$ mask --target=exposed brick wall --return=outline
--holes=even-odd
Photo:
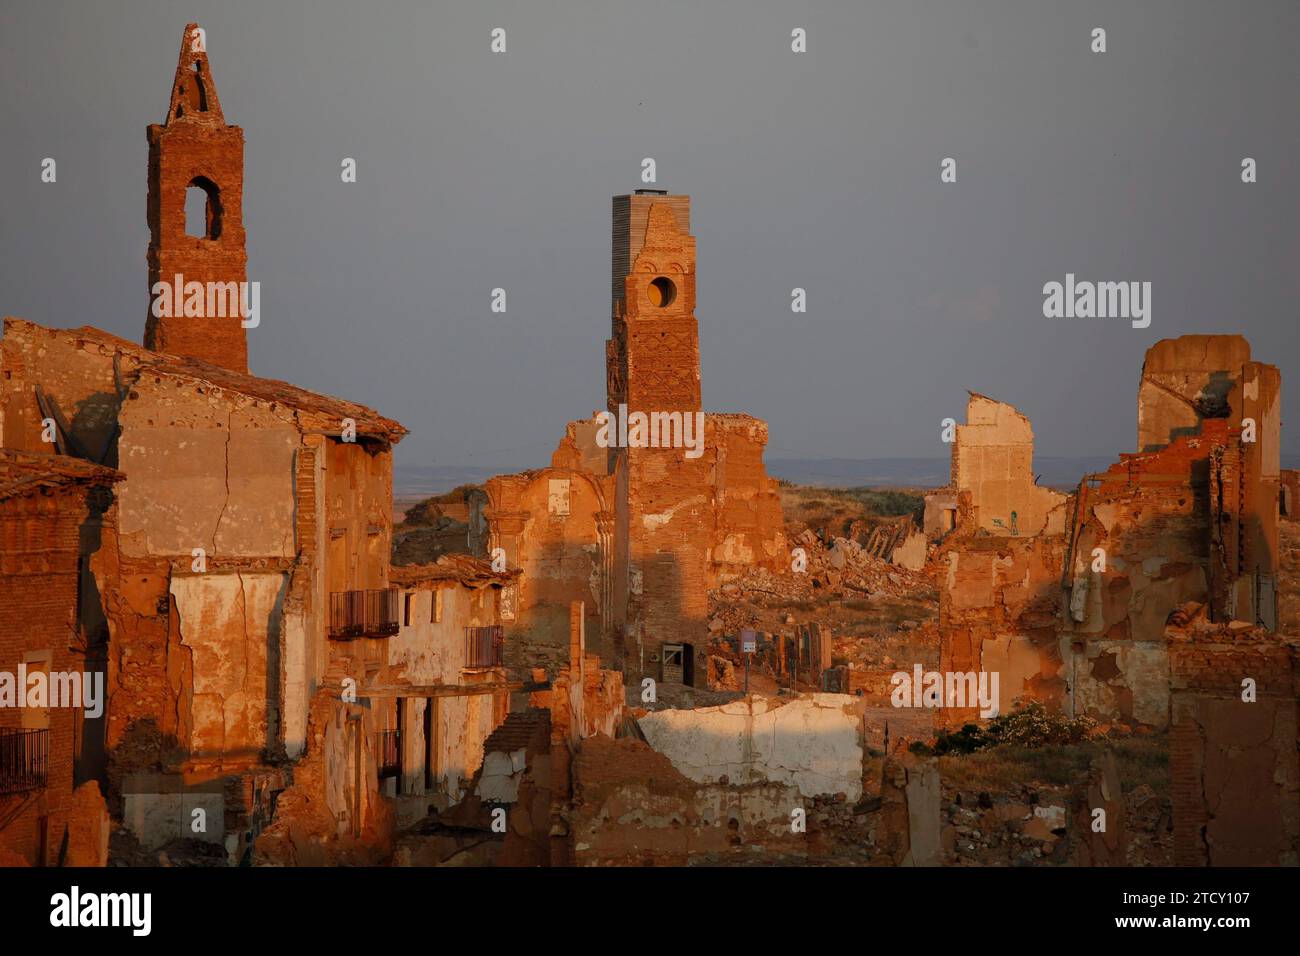
[[[89,515],[84,488],[74,487],[0,499],[0,669],[15,675],[26,652],[49,652],[50,672],[86,671],[85,657],[73,650],[80,640],[76,611],[78,604],[81,527]],[[0,848],[15,852],[33,865],[55,862],[67,816],[71,812],[75,762],[82,711],[63,707],[48,708],[48,776],[45,790],[0,797]],[[14,729],[42,724],[39,712],[0,707],[0,728]]]

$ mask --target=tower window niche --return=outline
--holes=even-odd
[[[676,288],[673,282],[665,277],[660,277],[651,281],[648,291],[651,304],[658,308],[667,308],[676,298]]]
[[[205,177],[196,177],[187,187],[185,205],[185,231],[188,236],[212,240],[219,239],[221,232],[221,208],[219,190],[217,186]]]

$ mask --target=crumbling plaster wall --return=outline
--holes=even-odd
[[[1057,620],[1060,604],[1060,571],[1067,542],[1062,536],[1000,537],[949,538],[941,558],[948,566],[940,581],[940,670],[946,673],[998,673],[999,713],[1010,713],[1017,698],[1038,700],[1057,705],[1064,701],[1065,688],[1061,655],[1057,646]],[[944,722],[955,727],[978,718],[978,706],[946,708],[941,714]]]
[[[1169,678],[1164,628],[1171,611],[1186,601],[1207,599],[1210,568],[1207,478],[1196,470],[1202,438],[1183,438],[1168,449],[1141,458],[1144,466],[1162,477],[1150,482],[1128,480],[1135,473],[1128,464],[1112,468],[1116,479],[1086,491],[1072,553],[1068,607],[1062,616],[1061,653],[1069,659],[1073,712],[1104,720],[1116,718],[1161,728],[1168,724]],[[1182,480],[1163,480],[1181,474]]]
[[[82,338],[74,331],[48,329],[20,319],[4,318],[4,334],[0,347],[0,426],[0,445],[7,448],[44,452],[54,451],[42,438],[43,416],[34,392],[37,384],[59,404],[72,436],[82,452],[117,468],[115,439],[117,419],[126,388],[139,364],[136,359],[96,337]]]
[[[202,383],[150,373],[133,388],[122,408],[118,458],[128,477],[121,490],[121,543],[126,556],[190,556],[197,547],[211,557],[292,557],[295,553],[294,462],[301,439],[290,412],[245,400]]]
[[[368,709],[339,701],[336,690],[322,689],[314,695],[310,708],[307,753],[294,766],[293,785],[278,796],[272,823],[256,838],[254,860],[257,864],[309,866],[350,864],[371,866],[383,860],[391,850],[395,818],[376,788],[377,768],[374,743],[376,727]]]
[[[687,777],[700,783],[713,783],[724,777],[734,784],[768,781],[794,786],[805,796],[839,792],[854,801],[862,794],[863,754],[862,702],[852,696],[833,694],[811,694],[784,702],[760,697],[752,697],[715,707],[686,710],[663,710],[649,713],[638,721],[647,741]]]
[[[1010,405],[971,392],[964,425],[957,425],[952,454],[952,479],[958,491],[969,491],[971,507],[978,527],[995,534],[1012,535],[1060,534],[1064,529],[1066,495],[1035,484],[1032,463],[1034,436],[1029,420]]]
[[[499,587],[473,588],[450,582],[443,586],[412,591],[411,622],[387,641],[388,671],[402,683],[414,685],[459,684],[505,680],[503,669],[468,671],[464,628],[496,624]],[[498,724],[503,707],[494,695],[439,697],[430,702],[418,697],[407,697],[403,734],[403,793],[424,793],[425,756],[429,749],[424,727],[426,708],[433,707],[431,730],[434,736],[435,787],[456,802],[460,799],[465,783],[472,778],[482,763],[484,742]],[[433,604],[439,592],[442,597],[441,621],[433,622]]]
[[[769,434],[766,423],[747,415],[709,413],[706,417],[706,457],[712,456],[711,480],[715,502],[714,527],[710,588],[739,576],[756,566],[777,570],[784,568],[788,551],[777,481],[767,476],[762,459]]]
[[[1300,680],[1294,639],[1281,642],[1265,629],[1249,627],[1240,622],[1210,624],[1200,615],[1188,625],[1172,624],[1168,630],[1172,687],[1171,766],[1175,864],[1181,866],[1297,865],[1300,860],[1300,768],[1297,764],[1297,696]],[[1254,683],[1248,696],[1244,680]]]
[[[286,573],[211,573],[172,577],[170,590],[179,620],[180,646],[191,655],[192,686],[187,702],[191,711],[189,739],[185,742],[193,758],[219,758],[224,764],[259,761],[264,751],[275,748],[279,730],[279,673],[282,605],[287,581]]]
[[[326,461],[324,494],[326,535],[326,590],[330,593],[352,590],[380,589],[387,587],[391,550],[392,524],[392,451],[388,445],[374,441],[343,442],[330,438],[321,452]]]
[[[1230,393],[1239,379],[1243,365],[1251,360],[1249,343],[1241,335],[1186,335],[1178,338],[1161,340],[1146,351],[1138,393],[1138,430],[1137,451],[1144,452],[1160,450],[1180,437],[1196,434],[1205,418],[1226,414]]]

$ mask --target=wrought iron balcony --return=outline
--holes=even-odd
[[[466,644],[466,668],[489,668],[503,666],[504,629],[501,625],[465,628]]]
[[[331,594],[328,636],[332,639],[345,640],[369,637],[387,637],[399,633],[399,589],[391,588],[337,592]]]
[[[14,794],[44,789],[47,785],[49,741],[47,729],[0,729],[0,794]]]

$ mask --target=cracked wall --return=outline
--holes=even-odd
[[[689,779],[702,783],[715,783],[724,778],[735,785],[766,781],[792,786],[805,796],[840,793],[853,802],[862,795],[863,759],[863,703],[853,696],[834,694],[813,694],[786,701],[752,697],[722,705],[691,710],[658,710],[641,717],[638,722],[647,741]]]
[[[1207,620],[1202,607],[1168,629],[1172,682],[1171,777],[1174,806],[1174,863],[1179,866],[1223,866],[1296,865],[1300,862],[1300,770],[1297,766],[1297,692],[1300,688],[1294,638],[1282,644],[1268,631],[1239,623],[1217,624]],[[1253,694],[1244,693],[1243,680],[1254,681]]]
[[[202,384],[153,374],[150,387],[136,386],[123,406],[120,418],[119,461],[130,477],[121,495],[121,542],[127,556],[191,556],[193,548],[203,548],[210,557],[291,557],[295,554],[293,465],[301,438],[290,413],[242,401]]]
[[[193,680],[186,700],[190,709],[189,736],[183,742],[193,759],[219,758],[226,767],[238,762],[259,763],[265,750],[274,749],[279,725],[278,661],[281,631],[281,609],[288,575],[280,573],[214,573],[172,577],[170,592],[176,605],[181,647],[190,655]]]

